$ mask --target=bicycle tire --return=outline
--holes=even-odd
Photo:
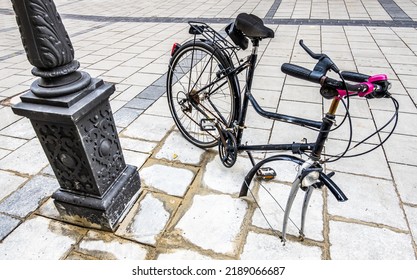
[[[224,54],[218,49],[205,42],[192,40],[186,43],[179,48],[171,59],[167,76],[167,96],[170,112],[179,130],[186,139],[194,145],[201,148],[207,148],[214,147],[218,142],[219,135],[218,128],[210,131],[202,129],[201,123],[203,119],[216,119],[216,126],[219,125],[224,128],[230,126],[237,117],[239,108],[235,105],[240,105],[237,86],[237,77],[234,75],[228,75],[220,82],[215,83],[202,92],[200,91],[212,83],[213,83],[221,70],[230,68],[231,64]]]

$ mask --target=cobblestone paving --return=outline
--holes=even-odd
[[[142,194],[116,231],[112,233],[71,225],[61,221],[50,196],[59,186],[28,120],[13,114],[10,106],[20,101],[19,96],[28,89],[34,78],[22,47],[10,1],[0,0],[0,259],[415,259],[417,254],[417,82],[417,2],[413,0],[325,0],[318,1],[290,0],[151,0],[125,0],[117,2],[106,0],[59,0],[55,1],[74,46],[76,58],[90,75],[116,84],[116,91],[111,97],[111,104],[126,162],[138,167],[142,182]],[[346,159],[328,164],[325,168],[336,172],[335,179],[350,198],[347,203],[337,203],[327,190],[314,191],[308,211],[305,241],[298,240],[298,228],[290,222],[287,246],[283,247],[279,238],[283,215],[268,192],[284,206],[296,168],[290,163],[272,164],[279,176],[261,188],[253,189],[263,213],[252,200],[237,197],[244,177],[251,167],[250,160],[243,154],[231,169],[223,168],[215,149],[204,151],[189,144],[176,129],[170,115],[165,95],[165,77],[172,43],[186,41],[189,37],[186,20],[198,18],[208,20],[215,29],[220,30],[240,12],[253,13],[264,19],[275,32],[275,39],[261,41],[260,58],[252,91],[261,105],[270,110],[319,120],[329,104],[318,93],[318,87],[284,75],[280,70],[281,63],[292,62],[310,68],[314,63],[297,44],[301,38],[314,50],[325,52],[344,70],[372,73],[388,73],[392,83],[392,92],[400,103],[400,116],[397,130],[383,147],[358,159]],[[314,142],[314,132],[291,128],[288,124],[264,120],[250,109],[244,141],[255,144],[298,141],[305,137]],[[351,107],[354,129],[353,141],[358,141],[385,123],[393,115],[393,108],[388,100],[352,100]],[[333,154],[343,151],[347,140],[347,130],[332,134],[326,152]],[[302,197],[297,196],[291,219],[299,227]],[[366,148],[372,147],[389,133],[389,127],[367,141]],[[241,56],[247,55],[250,51],[242,51]],[[258,160],[264,154],[256,154]]]

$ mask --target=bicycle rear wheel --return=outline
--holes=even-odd
[[[230,126],[232,122],[236,119],[237,111],[236,105],[237,101],[236,77],[231,75],[225,77],[224,70],[231,66],[223,54],[219,50],[214,48],[208,44],[200,41],[190,41],[182,46],[174,55],[171,60],[167,78],[167,96],[170,110],[173,118],[179,130],[188,141],[201,148],[208,148],[217,145],[219,136],[217,125],[224,128]],[[212,129],[208,129],[202,125],[202,122],[212,123]]]

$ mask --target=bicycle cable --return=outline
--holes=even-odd
[[[395,130],[396,127],[398,122],[398,116],[399,104],[397,100],[391,96],[392,97],[390,97],[393,102],[395,107],[395,111],[393,115],[390,120],[387,121],[387,123],[378,129],[373,133],[364,139],[360,141],[354,146],[349,150],[352,150],[362,144],[367,140],[369,139],[378,133],[382,132],[382,130],[386,127],[394,120],[395,120],[394,124],[391,130],[385,138],[385,139],[378,144],[372,148],[366,151],[357,154],[349,155],[344,156],[344,158],[351,158],[364,155],[371,152],[380,147],[389,139]]]
[[[356,148],[360,145],[365,143],[365,141],[366,141],[382,131],[385,128],[394,120],[394,124],[391,130],[385,138],[385,139],[381,141],[377,145],[370,149],[360,153],[349,155],[344,155],[343,158],[351,158],[364,155],[371,152],[380,147],[389,139],[395,130],[396,127],[398,122],[399,104],[397,100],[394,97],[390,96],[395,108],[395,111],[393,115],[383,126],[379,128],[373,133],[368,136],[357,143],[353,147],[348,150],[351,151]],[[324,154],[324,156],[332,157],[336,157],[340,158],[340,156],[338,155],[334,155]],[[325,162],[332,162],[336,160],[325,160],[327,161],[322,161]]]
[[[328,132],[326,133],[332,132],[340,128],[344,123],[350,116],[349,114],[350,102],[350,95],[347,88],[346,83],[343,77],[340,73],[338,73],[343,83],[343,84],[345,88],[344,90],[346,91],[346,98],[347,102],[345,103],[343,99],[340,99],[345,108],[345,112],[344,116],[342,120],[338,125],[333,128],[322,132]],[[305,128],[318,132],[320,132],[320,129],[318,129],[310,127],[305,126]]]

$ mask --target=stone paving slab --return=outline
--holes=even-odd
[[[132,242],[119,238],[113,236],[108,234],[91,231],[88,231],[85,237],[80,242],[76,251],[84,255],[91,256],[98,259],[115,260],[141,260],[145,259],[148,252],[146,248],[136,243]]]
[[[193,197],[192,204],[190,208],[179,221],[176,227],[180,231],[184,239],[206,250],[211,250],[215,252],[229,255],[233,254],[237,248],[237,239],[240,233],[240,229],[245,213],[247,206],[244,201],[235,199],[227,195],[197,195]],[[219,207],[213,207],[213,205],[219,205]]]
[[[185,194],[194,177],[194,173],[192,171],[180,168],[172,167],[161,165],[156,164],[145,168],[141,169],[141,179],[143,184],[148,187],[157,189],[163,192],[174,196],[183,197]]]
[[[287,246],[282,246],[281,240],[276,236],[274,236],[249,232],[246,243],[241,256],[241,260],[269,260],[273,259],[280,260],[317,260],[321,259],[322,252],[321,248],[312,246],[306,246],[300,243],[292,242],[288,242]]]
[[[73,245],[78,242],[81,237],[85,233],[85,229],[82,229],[41,217],[35,217],[21,224],[13,233],[3,240],[0,249],[0,259],[5,260],[44,260],[61,259],[65,258],[67,253],[71,250]]]
[[[36,176],[21,188],[20,188],[14,192],[0,203],[0,212],[8,214],[17,217],[24,218],[32,212],[36,210],[43,201],[59,188],[59,185],[56,179],[43,176]]]
[[[330,243],[331,241],[330,252],[331,258],[337,260],[347,260],[351,259],[360,260],[394,260],[415,259],[410,233],[398,233],[390,230],[356,224],[337,222],[330,222]]]
[[[269,0],[182,2],[171,0],[119,1],[116,9],[111,1],[61,0],[55,1],[74,46],[76,58],[90,75],[116,84],[116,91],[111,97],[111,104],[126,162],[137,166],[142,180],[142,193],[115,233],[83,228],[62,222],[50,196],[59,187],[29,121],[13,114],[10,106],[20,101],[19,96],[28,89],[34,78],[22,47],[10,1],[0,0],[0,259],[65,259],[78,260],[101,259],[314,259],[416,259],[417,251],[415,156],[417,134],[413,124],[417,111],[417,87],[415,83],[417,59],[417,4],[407,0],[343,0],[337,1]],[[241,12],[255,13],[276,32],[274,39],[261,41],[258,65],[252,93],[263,107],[272,111],[320,120],[329,103],[318,95],[318,86],[285,75],[280,70],[281,63],[290,62],[312,69],[314,63],[297,43],[301,38],[317,52],[324,51],[344,70],[388,73],[392,84],[392,92],[400,104],[398,129],[383,147],[359,158],[346,159],[325,165],[325,169],[336,171],[335,179],[350,198],[346,203],[337,203],[327,190],[314,192],[307,214],[306,237],[301,243],[296,226],[290,224],[287,245],[283,247],[280,239],[282,212],[266,191],[257,184],[253,189],[255,197],[238,198],[238,193],[251,164],[243,153],[233,168],[227,170],[219,161],[216,147],[207,151],[194,147],[183,138],[171,118],[166,97],[166,73],[172,43],[189,39],[187,20],[195,19],[209,22],[217,30],[221,30]],[[260,144],[299,141],[305,137],[310,141],[315,141],[316,132],[260,118],[250,106],[244,141]],[[392,116],[393,110],[389,100],[359,100],[352,98],[350,112],[354,120],[356,141],[365,137],[368,130],[372,132]],[[281,205],[285,207],[288,191],[297,169],[292,163],[272,163],[280,178],[264,184]],[[326,145],[326,154],[338,154],[346,148],[346,129],[332,134]],[[296,199],[291,218],[299,228],[303,194],[301,190]],[[372,147],[389,132],[389,126],[356,151],[361,152]],[[259,202],[272,228],[267,224],[254,199]],[[265,153],[255,153],[255,160],[264,159]],[[240,51],[241,58],[249,54],[251,50]],[[342,108],[338,113],[338,122],[345,113]]]
[[[126,222],[121,225],[116,234],[129,239],[137,241],[144,244],[155,245],[159,237],[162,233],[176,208],[177,208],[179,203],[178,199],[161,196],[147,191],[142,197],[139,203],[136,204],[133,208],[130,214],[133,217],[128,217]]]

